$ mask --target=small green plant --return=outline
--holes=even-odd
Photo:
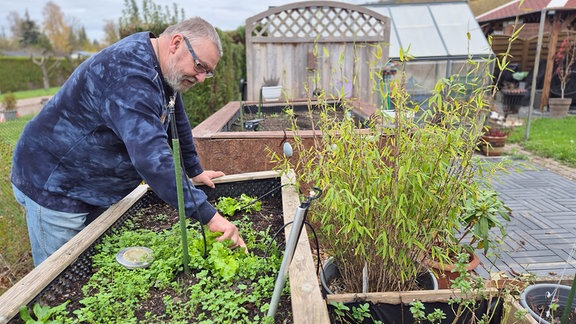
[[[161,314],[148,314],[147,319],[151,322],[187,322],[192,316],[196,322],[237,323],[266,323],[265,315],[254,318],[247,318],[247,307],[259,309],[265,314],[274,287],[275,277],[281,262],[281,255],[274,242],[270,243],[268,232],[254,232],[246,215],[237,225],[251,251],[256,250],[263,251],[268,243],[273,245],[272,253],[265,259],[253,254],[227,248],[230,242],[219,242],[215,240],[219,233],[205,232],[209,254],[204,257],[204,242],[199,234],[198,224],[188,224],[191,277],[178,277],[183,270],[179,255],[182,249],[178,237],[179,230],[178,225],[161,232],[131,228],[132,224],[112,235],[106,237],[95,248],[98,253],[93,256],[92,266],[97,270],[83,288],[85,296],[80,302],[83,307],[74,311],[75,320],[82,322],[136,322],[137,310],[149,297],[151,291],[164,290],[173,292],[162,298],[166,311]],[[147,269],[126,269],[115,261],[116,251],[126,246],[141,246],[145,245],[154,251],[154,261]]]
[[[430,313],[426,315],[425,308],[424,304],[420,301],[414,301],[409,304],[410,306],[410,311],[412,315],[415,322],[419,324],[427,321],[431,323],[442,323],[442,320],[446,319],[446,314],[440,309],[435,309]]]
[[[265,87],[278,86],[280,78],[275,76],[270,76],[272,77],[264,78],[263,81],[263,86]]]
[[[12,111],[16,109],[17,105],[17,101],[15,96],[12,92],[8,92],[3,96],[2,101],[2,106],[5,111]]]
[[[238,199],[230,197],[220,197],[216,205],[216,209],[224,215],[233,216],[236,212],[240,211],[244,211],[250,213],[261,210],[261,201],[258,200],[258,197],[252,197],[242,193]]]
[[[19,311],[20,317],[27,324],[54,323],[62,323],[64,318],[68,313],[66,310],[66,306],[69,302],[66,302],[56,307],[42,306],[36,302],[32,307],[32,312],[30,312],[27,306],[22,306]]]
[[[382,322],[374,319],[370,311],[370,307],[369,303],[360,304],[355,306],[349,307],[345,304],[341,302],[331,302],[330,305],[333,308],[335,317],[335,322],[340,323],[362,323],[368,320],[372,323],[378,324],[382,324]]]
[[[506,229],[502,221],[509,222],[511,219],[511,210],[498,196],[496,191],[489,187],[480,189],[471,193],[464,201],[462,213],[460,217],[460,222],[464,227],[461,233],[458,243],[460,244],[471,235],[470,239],[465,246],[472,252],[478,249],[483,249],[485,254],[492,249],[496,249],[500,244],[500,240],[489,232],[494,228],[498,229],[500,233],[500,239],[506,235]]]

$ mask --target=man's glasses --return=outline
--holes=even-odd
[[[194,68],[196,72],[200,73],[204,73],[206,78],[210,78],[214,76],[214,72],[207,69],[205,65],[201,63],[198,57],[192,47],[188,39],[184,36],[182,36],[186,44],[188,49],[192,56],[195,62]]]

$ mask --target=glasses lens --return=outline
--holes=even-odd
[[[208,71],[206,67],[200,62],[188,39],[187,38],[183,36],[183,38],[186,44],[188,49],[192,56],[195,62],[194,70],[199,73],[204,73],[206,78],[210,78],[213,77],[213,71]]]
[[[212,71],[208,71],[207,69],[202,63],[198,62],[195,64],[195,68],[196,72],[200,73],[204,73],[206,78],[208,78],[213,77],[213,73]]]

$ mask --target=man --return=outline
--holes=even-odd
[[[211,25],[200,18],[192,18],[167,28],[158,38],[148,32],[138,33],[127,37],[96,54],[81,64],[39,114],[26,125],[14,151],[11,178],[16,199],[24,205],[35,267],[84,228],[90,214],[114,204],[145,180],[162,200],[177,208],[177,199],[173,157],[170,148],[170,112],[174,110],[185,170],[193,180],[215,187],[211,179],[222,176],[223,172],[205,171],[201,167],[193,141],[191,128],[179,93],[212,76],[222,52],[219,36]],[[232,239],[232,247],[246,247],[236,227],[220,215],[206,199],[206,194],[194,187],[190,191],[184,181],[184,192],[186,216],[197,218],[212,231],[223,232],[219,240]],[[183,181],[190,180],[183,174]]]

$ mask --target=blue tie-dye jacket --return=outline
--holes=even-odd
[[[159,65],[149,40],[151,34],[144,32],[129,36],[89,58],[76,69],[60,90],[26,126],[15,148],[11,180],[16,187],[39,204],[47,208],[67,212],[89,212],[99,207],[109,206],[123,198],[144,180],[160,197],[171,205],[177,208],[177,199],[173,158],[170,147],[168,110],[167,105],[173,93],[171,89],[164,85]],[[192,132],[179,94],[176,99],[175,114],[181,149],[187,175],[193,177],[203,172],[193,141]],[[192,188],[192,192],[184,185],[186,215],[196,217],[195,204],[199,209],[199,214],[203,223],[207,223],[217,211],[206,200],[206,195],[200,190]]]

